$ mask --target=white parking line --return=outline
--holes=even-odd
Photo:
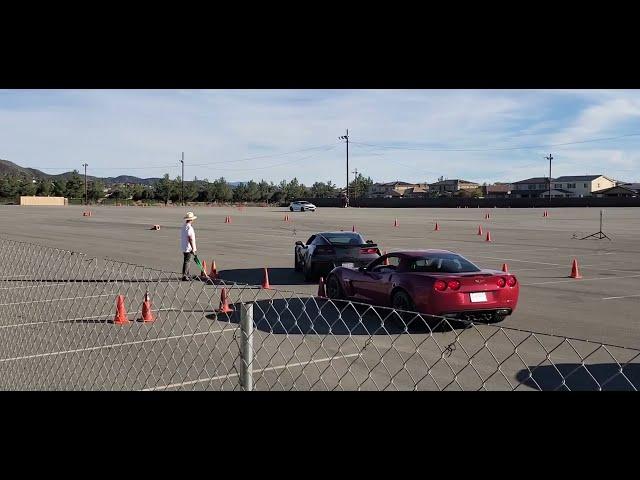
[[[163,337],[137,341],[126,342],[79,349],[51,352],[39,354],[0,359],[0,363],[12,361],[30,359],[69,354],[74,353],[121,347],[124,346],[134,345],[174,339],[196,337],[216,333],[224,333],[230,331],[235,331],[235,329],[228,329],[226,330],[215,330],[204,332],[200,332],[192,334]]]
[[[522,283],[521,285],[526,286],[532,286],[552,284],[572,282],[579,283],[589,281],[606,280],[610,280],[631,278],[635,278],[640,277],[640,273],[636,275],[626,276],[602,277],[589,278],[575,279],[570,279],[554,281],[544,282],[530,283],[526,284]]]
[[[359,353],[323,358],[321,359],[282,365],[253,370],[254,373],[258,373],[305,365],[330,361],[338,359],[344,359],[362,355],[360,353]],[[168,385],[143,389],[143,391],[148,391],[163,390],[201,383],[229,378],[238,377],[240,373],[233,373],[214,377],[210,377],[201,379],[184,382],[176,383]]]
[[[635,295],[617,296],[612,297],[608,297],[602,298],[602,300],[606,300],[619,299],[636,297],[640,297],[640,294],[635,294]]]

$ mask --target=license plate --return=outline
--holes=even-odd
[[[487,301],[486,292],[472,292],[474,293],[470,293],[470,301],[473,302],[485,302]]]
[[[348,263],[342,263],[342,267],[353,269],[354,267],[354,263],[346,262]]]

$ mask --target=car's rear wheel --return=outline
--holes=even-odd
[[[293,207],[288,208],[291,209],[289,210],[293,212],[294,211]]]
[[[344,299],[344,293],[340,284],[340,282],[335,274],[329,276],[327,280],[326,287],[326,291],[328,298],[333,299]]]
[[[415,314],[406,312],[414,312],[416,309],[415,305],[409,294],[403,290],[397,290],[392,294],[391,305],[396,310],[402,310],[393,316],[399,325],[403,330],[408,327],[411,322],[415,317]]]
[[[491,323],[499,323],[503,321],[507,316],[508,315],[494,314],[493,314],[491,319]]]
[[[299,262],[298,257],[297,251],[295,249],[294,252],[294,269],[296,272],[300,272],[302,269]]]

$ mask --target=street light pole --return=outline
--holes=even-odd
[[[551,199],[551,162],[553,158],[551,154],[548,155],[550,156],[544,157],[549,160],[549,187],[548,192],[549,196],[548,201],[550,205]]]
[[[85,205],[88,205],[87,183],[87,168],[88,164],[87,163],[83,163],[85,164],[82,164],[84,168],[85,192]]]
[[[346,186],[346,206],[350,205],[349,204],[349,136],[348,129],[346,129],[346,135],[344,136],[339,137],[339,139],[347,140],[346,141],[346,181],[347,179]]]
[[[181,189],[181,202],[183,207],[185,205],[184,200],[184,152],[182,152],[182,159],[180,160],[182,165],[182,173],[181,180],[182,184]]]

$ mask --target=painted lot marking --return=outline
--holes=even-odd
[[[216,330],[185,335],[179,335],[127,342],[77,349],[62,351],[50,352],[39,354],[0,359],[0,363],[21,360],[54,356],[90,351],[113,348],[132,345],[149,343],[174,339],[195,337],[217,333],[225,333],[231,331],[235,331],[235,329]]]
[[[270,371],[279,370],[291,367],[297,367],[299,366],[313,364],[330,361],[338,359],[344,359],[362,355],[359,353],[344,355],[324,358],[321,359],[282,365],[253,370],[254,373],[260,373]],[[151,391],[162,390],[212,381],[236,377],[238,377],[239,373],[230,374],[224,375],[177,383],[162,386],[143,389],[143,391]]]
[[[573,282],[578,283],[590,281],[607,280],[634,278],[640,277],[640,273],[636,275],[627,276],[605,277],[586,278],[578,279],[570,279],[554,281],[544,282],[538,282],[534,283],[522,284],[520,285],[527,286],[533,286],[551,284],[564,283]]]
[[[608,297],[602,298],[602,300],[622,299],[627,298],[640,297],[640,294],[633,294],[635,295],[618,296]]]

